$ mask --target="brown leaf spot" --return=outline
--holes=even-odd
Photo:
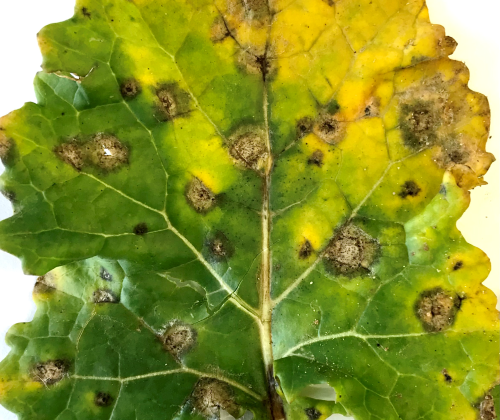
[[[364,271],[368,270],[375,260],[379,247],[378,242],[360,228],[351,224],[342,228],[326,248],[324,256],[327,261],[331,262],[338,271],[343,274],[353,274],[360,271]]]
[[[109,282],[113,281],[113,276],[103,267],[101,267],[99,275],[102,280],[109,281]]]
[[[141,87],[138,82],[134,79],[129,79],[121,84],[120,89],[121,94],[124,99],[128,101],[133,99],[138,96],[141,92]]]
[[[260,54],[256,52],[254,53],[250,50],[241,50],[237,56],[238,66],[250,74],[261,75],[264,80],[275,73],[276,69],[274,62],[265,52]]]
[[[106,289],[99,289],[95,291],[94,290],[92,297],[92,301],[97,304],[102,303],[119,303],[119,298],[113,291]]]
[[[432,103],[428,102],[417,102],[413,104],[404,104],[401,108],[400,121],[400,125],[403,135],[405,145],[414,150],[418,150],[422,148],[432,146],[436,141],[436,131],[441,125],[442,121],[436,116],[436,112]]]
[[[142,236],[148,233],[148,227],[146,223],[139,223],[134,227],[133,232],[136,235]]]
[[[462,261],[458,261],[454,264],[453,269],[455,271],[456,271],[462,268],[463,267],[463,263]]]
[[[231,257],[234,253],[234,247],[224,233],[218,231],[212,239],[208,243],[208,247],[211,259],[218,261],[222,261],[226,259]]]
[[[58,359],[56,360],[51,360],[44,362],[36,364],[33,368],[31,372],[31,376],[33,380],[41,383],[47,386],[53,385],[60,381],[67,375],[69,368],[68,363],[63,360]]]
[[[197,331],[190,325],[177,320],[174,320],[168,325],[166,330],[162,337],[162,342],[164,347],[174,358],[178,360],[196,345],[197,337]]]
[[[299,251],[299,258],[302,259],[306,259],[310,257],[314,251],[314,250],[310,242],[306,239],[302,245]]]
[[[453,380],[451,376],[449,374],[447,370],[448,369],[443,369],[442,372],[444,378],[447,383],[451,383]]]
[[[312,153],[312,154],[308,159],[308,164],[315,165],[319,167],[320,167],[323,165],[323,161],[324,155],[322,151],[321,150],[317,150]]]
[[[97,392],[94,398],[94,404],[99,407],[106,407],[111,406],[114,400],[112,396],[108,393],[104,392]]]
[[[174,118],[187,113],[190,109],[190,97],[188,93],[179,87],[177,83],[167,83],[159,86],[156,90],[157,118],[162,121],[166,121],[174,119]]]
[[[195,386],[191,398],[195,410],[205,417],[210,419],[219,417],[221,408],[236,417],[239,410],[239,406],[235,401],[233,391],[225,382],[212,378],[201,377]]]
[[[408,196],[413,197],[415,197],[420,193],[421,189],[414,181],[410,180],[411,181],[407,181],[401,186],[401,190],[398,195],[402,198],[404,199],[408,197]]]
[[[88,9],[89,8],[83,7],[81,10],[82,13],[84,17],[86,17],[90,19],[91,19],[91,14]]]
[[[198,178],[194,177],[191,182],[187,186],[185,195],[188,202],[197,212],[202,213],[206,213],[211,210],[216,204],[216,197],[214,193]]]
[[[304,137],[311,132],[313,127],[314,121],[312,118],[308,117],[304,117],[297,122],[296,127],[297,136],[299,139],[303,137]]]
[[[317,420],[321,417],[322,413],[320,411],[313,407],[309,407],[311,408],[307,408],[304,410],[306,415],[309,420]]]
[[[222,16],[217,16],[214,21],[210,29],[210,37],[211,41],[215,43],[220,42],[230,36],[230,32]]]
[[[0,129],[0,158],[2,161],[6,160],[9,156],[12,149],[13,144],[13,140],[7,137],[4,132]]]
[[[266,146],[263,131],[259,129],[248,128],[238,132],[230,138],[229,153],[237,162],[249,169],[257,170],[261,169],[267,156]]]
[[[433,332],[445,330],[453,324],[457,311],[460,305],[460,300],[451,296],[440,288],[437,288],[424,292],[421,296],[416,305],[417,315],[426,330]]]
[[[321,114],[314,123],[313,128],[313,133],[317,135],[321,139],[327,143],[332,144],[336,144],[340,142],[343,138],[345,133],[346,127],[346,123],[338,120],[335,116],[328,114]]]
[[[480,404],[480,419],[483,420],[493,420],[497,418],[497,413],[496,415],[494,400],[491,394],[489,393],[485,395],[484,399]]]
[[[121,143],[119,139],[110,134],[100,133],[96,134],[91,142],[87,143],[85,147],[90,161],[93,165],[107,171],[110,171],[118,167],[128,163],[128,159],[129,153],[127,147]]]
[[[55,148],[55,152],[58,157],[66,163],[72,165],[76,170],[80,170],[84,167],[85,161],[84,152],[80,144],[78,144],[75,140],[69,141],[71,142],[61,144]]]

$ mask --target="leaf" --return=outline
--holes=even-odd
[[[24,420],[241,418],[311,420],[352,416],[358,419],[493,419],[500,377],[497,358],[499,327],[495,295],[481,284],[489,272],[489,260],[480,250],[466,243],[455,223],[469,205],[469,189],[484,184],[483,177],[494,158],[485,151],[490,119],[487,99],[467,88],[467,67],[448,58],[457,44],[440,26],[430,24],[424,1],[278,0],[269,1],[79,0],[73,19],[46,27],[39,34],[44,70],[34,79],[38,104],[30,103],[0,120],[0,153],[6,167],[1,189],[13,203],[15,215],[0,223],[0,247],[22,259],[24,271],[40,276],[33,292],[38,309],[33,322],[14,326],[6,338],[13,351],[0,365],[0,402]]]

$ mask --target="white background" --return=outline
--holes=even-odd
[[[459,45],[453,57],[466,63],[471,72],[470,88],[488,95],[492,111],[492,138],[487,149],[500,159],[500,146],[498,138],[500,131],[500,27],[498,20],[500,6],[497,0],[428,0],[432,22],[445,26],[448,34],[456,39]],[[70,18],[73,14],[74,0],[0,0],[0,116],[20,107],[27,101],[35,101],[32,82],[36,72],[40,70],[41,58],[36,39],[36,33],[45,25]],[[489,185],[472,191],[472,204],[458,225],[468,241],[484,250],[493,261],[493,269],[486,284],[500,295],[500,212],[499,163],[493,165],[486,177]],[[0,251],[0,361],[9,351],[2,338],[13,323],[32,320],[35,308],[31,298],[34,278],[23,275],[20,263],[16,258]],[[0,195],[0,220],[11,215],[10,203]],[[0,407],[0,420],[16,420],[16,416]],[[0,173],[4,169],[0,163]]]

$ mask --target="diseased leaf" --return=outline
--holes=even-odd
[[[431,22],[423,0],[245,0],[78,0],[73,19],[46,27],[38,34],[44,62],[35,82],[38,104],[30,103],[0,120],[0,155],[7,168],[2,177],[2,191],[13,203],[15,215],[0,223],[0,247],[22,259],[25,271],[40,276],[33,292],[38,309],[33,322],[13,326],[6,339],[13,351],[0,364],[0,402],[23,420],[150,419],[238,418],[312,420],[350,416],[359,419],[495,419],[500,377],[498,362],[499,326],[495,295],[481,284],[491,269],[487,256],[464,240],[455,223],[469,205],[469,189],[485,184],[482,178],[495,158],[485,150],[490,118],[487,98],[468,89],[468,69],[449,57],[457,43]]]

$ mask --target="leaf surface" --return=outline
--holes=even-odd
[[[0,365],[0,402],[23,419],[66,420],[249,417],[260,419],[325,419],[332,414],[364,419],[491,419],[500,376],[498,365],[499,326],[495,295],[481,284],[489,272],[489,258],[464,240],[455,223],[469,205],[469,189],[484,184],[482,178],[495,158],[485,151],[490,119],[487,99],[467,88],[468,70],[463,64],[449,59],[457,43],[430,21],[424,1],[280,0],[266,1],[78,0],[74,18],[44,28],[39,34],[44,70],[34,79],[38,103],[30,103],[0,120],[0,154],[6,165],[1,188],[13,203],[15,215],[0,223],[0,247],[22,259],[24,271],[40,276],[33,294],[39,310],[31,323],[13,326],[6,339],[13,350]]]

